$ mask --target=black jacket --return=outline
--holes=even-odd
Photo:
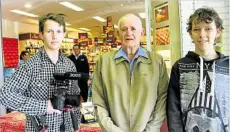
[[[200,56],[193,52],[189,52],[185,57],[178,60],[173,66],[171,71],[171,75],[168,89],[167,108],[167,114],[168,126],[169,132],[190,132],[188,131],[197,132],[205,132],[209,130],[209,132],[223,132],[228,131],[225,129],[229,129],[229,121],[230,117],[229,112],[229,91],[230,93],[229,84],[229,57],[222,54],[218,53],[219,57],[218,59],[206,61]]]
[[[77,60],[73,54],[69,56],[69,60],[70,58],[74,63],[76,67],[78,73],[79,72],[88,73],[89,75],[89,66],[87,57],[84,55],[80,55]]]
[[[85,73],[89,74],[89,66],[87,57],[85,55],[81,55],[76,59],[74,55],[73,54],[68,57],[72,60],[76,67],[77,71],[78,72]],[[78,84],[80,88],[81,91],[80,94],[83,98],[85,102],[86,100],[87,102],[88,94],[88,82],[87,84],[88,79],[80,79],[79,81],[78,79]]]

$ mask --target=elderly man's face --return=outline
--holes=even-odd
[[[141,36],[144,34],[142,26],[140,21],[137,17],[133,16],[129,16],[125,18],[121,21],[119,29],[119,36],[123,46],[128,47],[138,47],[140,44]]]

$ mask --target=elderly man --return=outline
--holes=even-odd
[[[98,60],[94,74],[92,92],[93,102],[97,107],[97,113],[98,119],[103,131],[112,132],[141,132],[145,131],[152,132],[156,132],[160,131],[160,128],[165,117],[166,93],[167,93],[168,77],[165,64],[161,56],[155,53],[147,51],[139,45],[141,38],[144,34],[141,21],[138,17],[132,14],[127,14],[120,19],[118,23],[119,27],[118,31],[122,46],[119,50],[104,54]]]

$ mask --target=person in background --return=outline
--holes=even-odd
[[[159,132],[166,115],[166,101],[168,81],[168,76],[165,63],[161,56],[155,53],[146,50],[140,46],[140,41],[144,33],[141,20],[133,14],[129,14],[122,16],[118,23],[118,31],[120,39],[122,43],[122,47],[118,50],[106,53],[101,56],[97,62],[94,74],[92,86],[92,99],[94,104],[97,108],[97,118],[102,129],[107,132],[141,132],[145,131],[150,132]]]
[[[19,65],[23,64],[24,62],[28,60],[30,56],[28,51],[22,51],[20,55],[20,58]]]
[[[81,53],[80,44],[75,44],[73,47],[73,51],[74,53],[69,56],[69,59],[74,63],[77,70],[77,72],[79,72],[89,74],[89,65],[87,57],[83,54]],[[79,88],[80,86],[81,93],[80,93],[84,101],[87,101],[88,95],[88,84],[87,80],[83,79],[80,79],[78,82]]]
[[[230,91],[229,86],[229,57],[215,51],[214,46],[218,37],[221,35],[223,28],[223,22],[214,9],[206,7],[201,7],[203,8],[196,9],[194,13],[189,17],[187,31],[190,35],[195,45],[195,51],[189,51],[186,56],[180,59],[173,65],[168,89],[167,108],[167,119],[169,132],[229,132],[229,125],[230,121],[229,108]]]
[[[40,36],[43,41],[44,45],[40,50],[22,65],[21,65],[9,80],[3,84],[3,86],[0,90],[0,103],[6,106],[11,109],[24,113],[26,116],[26,125],[25,132],[35,132],[35,124],[32,117],[37,117],[38,120],[44,124],[44,126],[48,126],[46,132],[58,132],[62,131],[69,132],[73,132],[74,130],[70,113],[70,111],[64,112],[53,108],[51,100],[56,93],[59,87],[51,84],[54,80],[53,73],[77,72],[73,63],[64,55],[59,51],[64,38],[66,29],[65,26],[64,16],[61,14],[50,13],[39,18],[39,32]],[[77,84],[77,80],[71,80],[70,85],[68,89],[68,94],[76,96],[80,94],[80,90]],[[79,107],[74,110],[77,117],[78,129],[79,127],[81,118],[80,111]]]

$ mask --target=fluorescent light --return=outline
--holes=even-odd
[[[118,28],[118,26],[116,25],[114,25],[114,28]]]
[[[61,4],[76,11],[83,11],[85,9],[82,9],[82,8],[75,5],[69,2],[61,2],[58,4]]]
[[[138,13],[141,18],[145,18],[145,13],[143,11],[142,13]]]
[[[30,4],[25,4],[24,7],[27,8],[31,8],[33,6]]]
[[[101,22],[105,22],[106,20],[98,16],[93,16],[95,17],[91,17]]]
[[[79,28],[80,30],[89,31],[91,30],[87,28]]]
[[[67,26],[71,25],[71,24],[66,22],[65,25]]]
[[[37,17],[39,16],[31,13],[28,13],[23,11],[17,10],[9,10],[12,12],[23,15],[33,17]]]

